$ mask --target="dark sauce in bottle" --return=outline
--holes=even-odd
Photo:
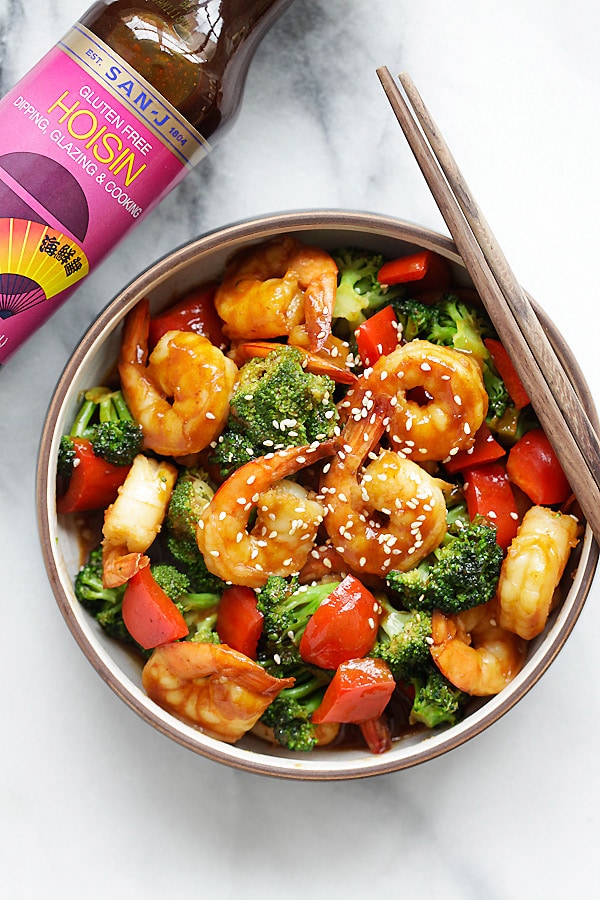
[[[254,51],[267,30],[293,0],[216,0],[172,2],[168,0],[149,0],[135,3],[130,0],[119,0],[108,5],[97,2],[80,21],[113,49],[151,84],[208,140],[219,130],[219,137],[233,124],[241,102],[244,82]]]

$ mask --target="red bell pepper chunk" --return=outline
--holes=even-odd
[[[495,461],[505,456],[506,451],[499,442],[495,439],[485,421],[477,431],[473,446],[467,450],[461,450],[444,462],[444,467],[449,474],[459,472],[466,468],[472,467]]]
[[[524,434],[510,450],[507,462],[508,477],[537,505],[552,505],[562,503],[571,495],[571,488],[551,443],[542,429],[534,429]]]
[[[256,659],[258,642],[263,630],[264,615],[257,609],[257,599],[254,590],[248,587],[234,585],[224,590],[218,605],[217,614],[216,630],[221,641],[232,648],[252,659]]]
[[[65,493],[57,499],[57,511],[61,514],[102,509],[110,505],[117,498],[118,488],[123,484],[131,466],[116,466],[95,455],[90,441],[82,438],[72,438],[76,455],[72,473]]]
[[[372,648],[375,642],[382,608],[371,592],[354,576],[348,574],[323,601],[309,620],[301,639],[299,647],[300,655],[305,662],[327,669],[335,669],[343,662],[366,655]]]
[[[518,511],[511,484],[504,465],[497,461],[483,465],[463,470],[465,494],[469,516],[472,520],[477,516],[482,516],[495,526],[497,531],[496,541],[505,551],[517,532],[519,521]]]
[[[149,649],[184,638],[188,635],[189,629],[181,612],[155,580],[148,565],[137,571],[135,575],[129,580],[123,597],[122,610],[123,621],[132,638],[145,649]]]
[[[222,349],[227,345],[222,329],[222,322],[215,308],[214,301],[217,285],[212,283],[203,286],[191,292],[176,304],[150,320],[148,341],[151,349],[168,330],[191,331],[197,333],[209,339],[216,346]]]
[[[522,409],[530,403],[530,399],[525,389],[510,357],[504,346],[499,340],[489,338],[484,340],[484,344],[489,353],[500,376],[504,382],[508,393],[517,409]]]
[[[379,358],[392,352],[398,346],[398,322],[393,307],[389,306],[382,309],[369,318],[355,330],[358,351],[362,362],[367,366],[373,366]]]
[[[319,724],[327,722],[360,724],[380,717],[388,703],[395,688],[395,682],[388,666],[383,660],[366,658],[348,660],[340,665],[327,688],[321,703],[312,716],[312,723]]]
[[[403,283],[414,283],[414,288],[420,292],[432,290],[447,290],[451,282],[451,268],[449,262],[443,257],[432,251],[424,250],[419,252],[384,263],[378,273],[378,280],[381,284],[388,285]]]

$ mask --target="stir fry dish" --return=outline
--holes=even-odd
[[[125,317],[114,379],[88,387],[69,433],[61,438],[57,477],[57,510],[93,533],[73,585],[77,599],[106,633],[140,655],[144,691],[163,709],[213,737],[233,744],[249,732],[294,752],[350,742],[380,754],[408,732],[452,726],[476,701],[499,693],[520,673],[527,656],[528,642],[540,634],[560,600],[561,579],[582,530],[575,498],[502,342],[474,292],[454,286],[449,262],[429,250],[390,260],[349,246],[330,253],[289,235],[241,250],[228,261],[221,281],[205,284],[154,316],[143,299]]]

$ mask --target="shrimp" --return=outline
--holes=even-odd
[[[456,615],[446,615],[438,610],[434,611],[432,618],[432,639],[431,654],[441,673],[460,690],[474,696],[490,696],[498,693],[511,682],[521,669],[525,660],[526,641],[498,625],[498,611],[496,599],[492,599],[486,603]]]
[[[142,674],[142,683],[149,697],[163,708],[215,738],[233,744],[252,728],[281,690],[293,686],[294,678],[276,678],[267,673],[259,664],[224,644],[200,643],[183,641],[164,645],[156,649],[144,667]]]
[[[224,332],[232,340],[248,340],[289,336],[295,328],[304,325],[308,336],[310,350],[315,352],[321,349],[329,337],[337,284],[337,267],[332,257],[322,249],[304,244],[289,236],[284,236],[236,253],[227,264],[223,280],[215,296],[215,307],[226,324]]]
[[[163,335],[149,355],[148,350],[149,308],[147,300],[141,300],[125,319],[118,367],[123,394],[134,418],[142,426],[145,448],[163,455],[181,457],[200,452],[218,436],[227,421],[230,401],[237,375],[237,366],[206,338],[193,332],[170,331]]]
[[[154,541],[161,528],[177,476],[177,470],[174,464],[149,458],[139,453],[135,458],[124,482],[119,489],[117,498],[105,511],[102,531],[103,535],[103,575],[105,586],[114,587],[124,583],[149,561],[144,553]]]
[[[539,506],[533,506],[526,513],[502,565],[498,589],[499,610],[499,622],[505,628],[528,640],[539,634],[545,627],[554,597],[572,548],[577,544],[578,523],[574,517]]]
[[[385,421],[380,407],[373,403],[368,410],[368,419],[357,410],[349,418],[340,438],[341,446],[321,480],[320,490],[326,501],[325,527],[336,550],[351,570],[383,576],[391,569],[405,571],[415,566],[442,542],[447,530],[447,513],[443,490],[445,483],[431,476],[419,465],[394,451],[382,450],[376,457],[371,452],[378,443],[385,428]],[[368,455],[375,457],[363,468]]]
[[[323,506],[303,487],[287,478],[302,467],[333,453],[333,440],[305,447],[288,447],[247,463],[233,473],[218,489],[199,520],[196,534],[198,546],[210,571],[225,581],[256,588],[265,584],[269,575],[296,575],[305,564],[323,518]],[[248,529],[249,517],[256,508],[256,521],[250,532]]]
[[[394,449],[418,462],[429,460],[441,461],[472,445],[477,431],[485,419],[488,407],[488,399],[479,365],[474,359],[465,353],[446,346],[439,346],[423,340],[412,340],[379,359],[364,379],[363,390],[371,390],[375,398],[386,398],[390,403],[388,432]],[[425,402],[412,391],[425,391]]]

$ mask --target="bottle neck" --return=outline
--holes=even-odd
[[[294,0],[165,0],[104,0],[93,5],[80,21],[115,51],[167,99],[205,138],[214,140],[216,131],[221,136],[234,120],[241,100],[247,71],[256,48],[271,26]]]

